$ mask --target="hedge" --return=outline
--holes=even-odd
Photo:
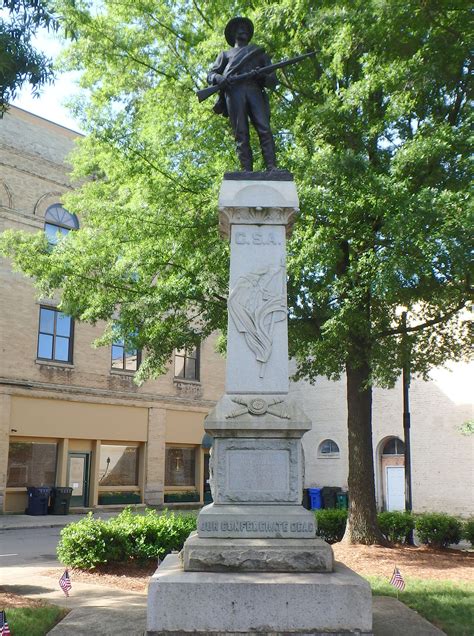
[[[60,532],[60,539],[57,549],[58,558],[65,565],[82,569],[92,569],[99,565],[111,562],[123,562],[133,559],[143,560],[163,558],[172,551],[179,551],[190,533],[196,529],[196,517],[192,515],[176,514],[168,511],[158,515],[154,510],[147,510],[144,515],[135,514],[128,508],[117,516],[107,521],[95,518],[89,513],[83,520],[68,525]]]
[[[462,537],[462,523],[454,517],[443,513],[425,513],[416,517],[415,526],[417,536],[421,543],[434,547],[441,548],[446,547],[451,544],[458,544]]]

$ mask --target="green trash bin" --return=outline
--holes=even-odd
[[[337,493],[336,498],[337,496],[337,508],[340,509],[348,509],[348,493],[346,492],[339,492],[341,493]]]
[[[74,488],[68,487],[53,487],[51,495],[51,503],[49,509],[49,514],[56,515],[65,515],[69,514],[70,501],[73,489]]]

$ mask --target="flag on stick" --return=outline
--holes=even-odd
[[[72,587],[69,575],[67,568],[59,580],[59,584],[61,588],[66,596],[67,598],[69,595],[69,591]]]
[[[405,583],[403,578],[400,572],[397,567],[395,567],[392,576],[390,580],[390,584],[397,588],[398,590],[403,591],[405,588]]]
[[[3,610],[1,611],[0,612],[0,636],[11,636],[11,632],[9,628],[7,620],[5,611]]]

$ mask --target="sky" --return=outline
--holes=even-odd
[[[54,84],[48,85],[42,88],[39,97],[33,97],[29,85],[24,86],[12,104],[18,107],[73,130],[81,132],[80,124],[71,114],[64,104],[69,97],[78,93],[79,89],[76,82],[80,74],[76,72],[58,73]],[[63,47],[59,36],[43,28],[33,40],[34,46],[55,60]]]

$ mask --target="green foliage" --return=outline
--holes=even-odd
[[[383,579],[379,577],[365,577],[369,580],[374,595],[398,597],[408,606],[417,612],[426,619],[441,629],[449,636],[470,636],[472,632],[472,597],[474,589],[472,584],[441,580],[442,572],[439,580],[422,580],[404,576],[406,584],[404,592],[399,592],[388,583],[389,578]]]
[[[110,538],[107,529],[107,523],[99,519],[94,518],[90,512],[85,518],[76,523],[69,524],[61,530],[59,543],[57,549],[58,558],[63,563],[68,566],[86,569],[91,569],[100,564],[106,563],[108,554],[111,549],[110,545],[106,540]]]
[[[417,536],[421,543],[435,547],[441,548],[449,546],[451,544],[457,544],[461,540],[462,534],[462,523],[454,517],[443,513],[426,513],[416,517],[415,526]]]
[[[42,27],[55,29],[57,25],[50,10],[48,0],[3,0],[3,10],[0,20],[0,118],[11,101],[15,98],[18,91],[25,83],[29,83],[35,96],[39,93],[39,89],[53,77],[52,63],[46,56],[35,49],[32,40],[38,30]]]
[[[392,387],[408,354],[412,373],[426,377],[430,368],[471,354],[471,340],[463,312],[469,297],[470,221],[469,194],[470,178],[469,158],[471,114],[468,82],[472,20],[468,0],[449,0],[445,2],[340,0],[272,0],[199,3],[182,0],[106,0],[102,2],[57,0],[57,9],[71,42],[65,67],[83,71],[81,83],[89,92],[74,106],[87,136],[79,142],[73,163],[80,187],[65,199],[66,206],[81,218],[81,229],[66,236],[52,251],[40,236],[8,231],[0,242],[0,252],[11,258],[15,267],[34,279],[42,297],[62,295],[61,310],[81,320],[108,324],[97,346],[134,334],[129,346],[147,351],[136,378],[139,382],[163,372],[175,348],[192,347],[215,331],[226,332],[229,249],[219,237],[217,211],[218,190],[224,171],[238,167],[228,121],[213,115],[210,102],[198,103],[194,91],[205,84],[206,73],[224,44],[223,29],[230,15],[247,15],[255,22],[255,43],[265,46],[276,60],[313,49],[315,57],[279,73],[280,85],[271,96],[272,122],[280,164],[294,172],[300,199],[300,211],[288,247],[289,345],[297,366],[296,377],[314,381],[319,374],[336,379],[346,370],[360,372],[354,394],[373,383]],[[375,515],[375,499],[351,482],[352,504],[364,529],[370,526]],[[364,443],[350,448],[349,464],[369,466],[371,459],[371,425],[364,421]],[[408,333],[404,334],[398,313],[401,305],[407,308]],[[356,421],[352,402],[348,420]]]
[[[460,427],[460,433],[466,436],[474,435],[474,419],[472,419],[465,421]]]
[[[322,537],[326,541],[331,544],[341,541],[345,531],[348,513],[347,510],[341,509],[323,509],[315,511],[315,515],[317,524],[317,535]]]
[[[383,512],[378,514],[377,517],[378,524],[381,531],[388,540],[393,543],[404,543],[409,532],[415,528],[415,520],[409,513],[403,512],[397,512]]]
[[[53,605],[46,604],[42,607],[28,607],[6,608],[8,622],[11,633],[17,636],[45,636],[67,614],[69,610]]]
[[[178,515],[166,512],[159,515],[153,510],[147,510],[145,515],[136,514],[126,508],[121,514],[106,522],[93,518],[91,513],[83,520],[68,525],[61,532],[61,537],[57,550],[59,559],[66,565],[83,569],[92,569],[99,565],[111,562],[122,562],[132,559],[144,560],[162,558],[171,551],[180,550],[185,540],[196,527],[196,518],[192,515]]]
[[[412,370],[425,375],[430,368],[467,352],[467,325],[458,319],[467,299],[466,277],[469,247],[465,227],[469,225],[468,186],[469,108],[467,96],[469,3],[459,0],[430,5],[416,1],[372,3],[364,0],[309,2],[215,2],[203,9],[189,2],[107,0],[99,5],[61,0],[56,5],[72,43],[64,65],[83,71],[82,85],[91,91],[74,107],[89,135],[79,143],[74,162],[76,176],[86,180],[66,201],[69,208],[80,215],[82,229],[69,236],[50,254],[36,237],[8,233],[1,246],[23,272],[36,278],[41,295],[62,291],[62,309],[85,321],[110,321],[98,344],[109,344],[115,336],[110,327],[118,306],[121,310],[118,328],[122,337],[135,333],[132,345],[148,351],[138,376],[143,380],[162,371],[175,347],[192,346],[218,328],[225,331],[228,249],[217,233],[217,193],[223,172],[237,166],[228,122],[212,113],[209,102],[198,103],[193,90],[205,84],[206,71],[223,45],[223,27],[232,13],[246,14],[255,21],[255,40],[271,51],[275,59],[314,49],[316,57],[280,73],[280,86],[272,95],[272,120],[281,164],[291,169],[297,179],[301,211],[289,246],[290,344],[301,377],[340,376],[349,357],[370,360],[370,382],[392,385],[401,367],[399,305],[407,306]]]
[[[463,527],[462,536],[466,541],[470,542],[472,547],[474,547],[474,518],[471,518],[465,522]]]

